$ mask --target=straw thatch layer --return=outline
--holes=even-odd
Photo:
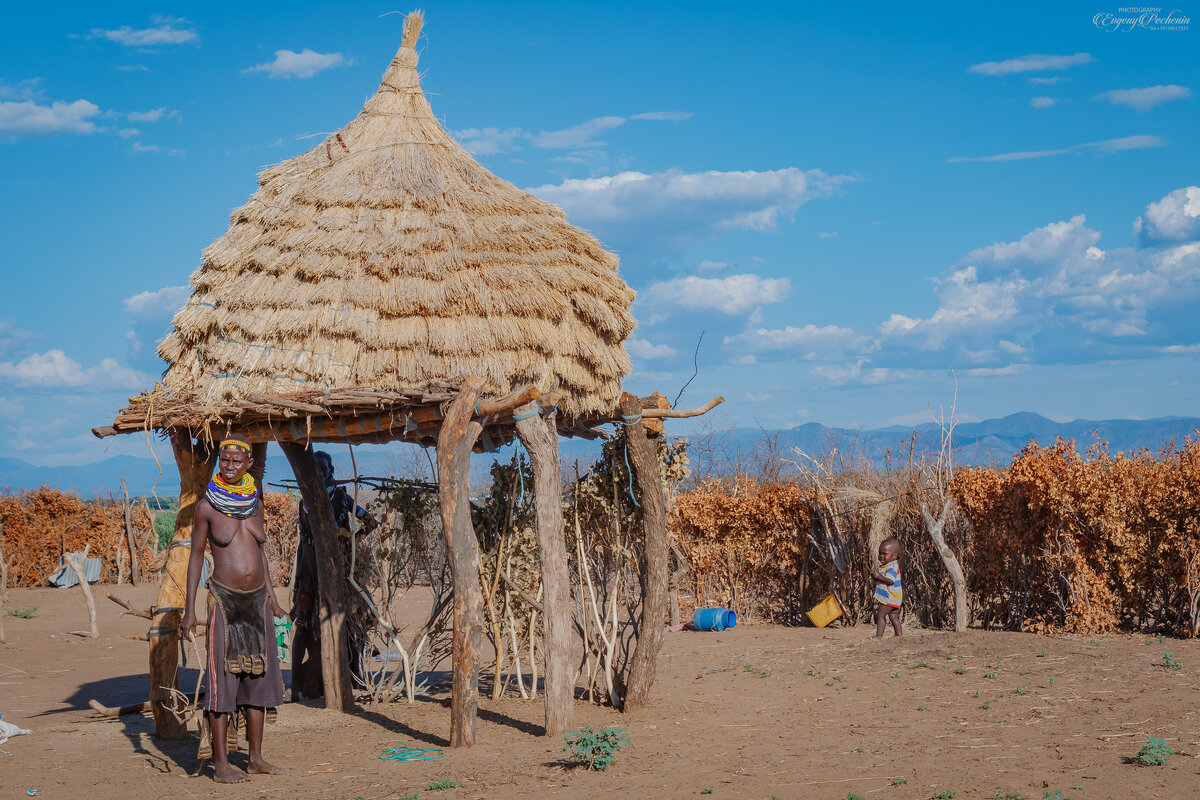
[[[483,376],[487,394],[503,394],[528,383],[561,396],[560,409],[570,416],[610,413],[631,363],[622,345],[635,324],[629,312],[634,294],[617,274],[618,261],[590,235],[566,222],[563,211],[490,174],[441,128],[419,85],[415,47],[422,19],[415,13],[406,20],[403,43],[375,95],[349,125],[308,152],[260,173],[260,190],[232,215],[230,230],[205,250],[203,263],[190,279],[195,291],[157,352],[170,364],[162,382],[173,397],[209,407],[227,407],[251,395],[282,396],[351,386],[390,390],[461,384],[467,376]]]

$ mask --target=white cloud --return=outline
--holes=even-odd
[[[12,417],[22,415],[25,410],[23,403],[18,399],[0,396],[0,416],[7,417]]]
[[[840,358],[847,352],[860,353],[870,351],[876,347],[872,339],[853,330],[830,324],[819,327],[812,324],[807,324],[799,327],[789,326],[780,329],[750,328],[738,334],[725,337],[724,343],[756,352],[771,351],[788,351],[805,360],[820,359],[828,360]]]
[[[669,357],[675,355],[678,351],[674,348],[664,344],[653,344],[643,339],[630,339],[625,342],[625,347],[629,354],[635,357],[648,360]]]
[[[1115,105],[1125,105],[1141,112],[1145,112],[1162,103],[1191,97],[1193,91],[1188,87],[1173,85],[1158,85],[1149,87],[1109,91],[1096,95],[1096,99],[1107,101]]]
[[[755,403],[759,403],[774,402],[775,396],[769,392],[746,392],[743,397],[746,402]]]
[[[1069,82],[1070,78],[1063,76],[1055,76],[1051,77],[1031,77],[1026,80],[1031,84],[1036,85],[1055,85],[1061,82]]]
[[[481,155],[491,155],[504,152],[512,152],[522,149],[518,142],[528,138],[528,134],[520,128],[501,129],[493,127],[479,129],[474,127],[451,132],[452,136],[467,150],[473,153]]]
[[[1052,107],[1058,102],[1056,98],[1045,96],[1032,97],[1030,102],[1032,107],[1036,109],[1042,109]]]
[[[144,153],[148,153],[152,152],[155,153],[160,152],[161,148],[156,145],[146,145],[138,141],[132,143],[131,148],[133,152]]]
[[[1144,212],[1134,223],[1133,230],[1142,245],[1147,246],[1165,243],[1200,240],[1200,187],[1190,186],[1173,191],[1160,200],[1149,204]]]
[[[526,142],[537,148],[579,151],[569,155],[554,157],[553,161],[584,164],[594,162],[607,155],[598,149],[608,144],[597,138],[604,133],[622,126],[630,120],[679,122],[692,118],[692,112],[661,111],[640,113],[628,117],[612,115],[598,117],[561,130],[543,131],[534,134],[519,128],[504,129],[493,127],[463,129],[450,132],[468,151],[482,155],[519,151]]]
[[[728,262],[719,262],[706,260],[702,260],[697,265],[697,270],[704,272],[719,272],[730,266]]]
[[[817,237],[823,239],[830,238],[836,238],[839,234],[836,232],[819,232]]]
[[[626,122],[626,118],[618,116],[604,116],[558,131],[540,132],[532,137],[533,146],[544,148],[565,149],[580,149],[601,146],[605,143],[594,138],[605,132],[621,126]]]
[[[979,162],[1000,162],[1033,159],[1089,150],[1111,153],[1128,150],[1165,146],[1168,142],[1159,136],[1147,135],[1136,135],[1095,142],[1083,143],[1064,148],[1038,151],[1020,151],[981,157],[966,157],[958,156],[947,159],[947,163]]]
[[[123,138],[132,138],[139,137],[142,132],[138,129],[132,128],[117,129],[117,135]]]
[[[1200,214],[1200,188],[1189,197],[1189,187],[1175,191],[1149,207],[1134,229],[1148,247],[1104,250],[1099,247],[1100,233],[1088,227],[1082,215],[1038,228],[1013,242],[1002,242],[974,250],[936,284],[938,307],[928,318],[894,314],[877,329],[883,350],[947,351],[977,362],[1003,358],[994,349],[1021,360],[1079,359],[1098,352],[1138,353],[1158,347],[1163,338],[1178,340],[1194,331],[1190,304],[1200,300],[1200,240],[1200,226],[1191,214]]]
[[[869,359],[860,359],[850,364],[813,367],[811,375],[828,386],[861,385],[878,385],[886,383],[895,383],[914,378],[920,374],[920,370],[876,367],[864,367],[869,363]]]
[[[160,316],[164,314],[172,315],[186,303],[191,294],[191,287],[187,285],[165,287],[156,291],[145,291],[125,299],[123,305],[125,312],[133,316]]]
[[[18,362],[0,362],[0,377],[11,381],[19,387],[36,388],[67,388],[86,389],[96,391],[110,389],[131,389],[143,386],[148,382],[148,378],[140,372],[122,366],[112,358],[105,358],[93,367],[84,369],[80,363],[69,357],[61,350],[53,349],[41,354],[33,354]]]
[[[15,326],[7,320],[0,320],[0,356],[15,352],[29,342],[36,340],[39,336],[32,332]]]
[[[93,28],[87,37],[91,39],[99,38],[131,47],[152,47],[160,45],[198,43],[200,38],[194,29],[178,27],[188,22],[187,20],[159,15],[150,18],[155,27],[136,29],[126,25],[114,30]]]
[[[675,247],[729,230],[775,231],[780,218],[790,214],[812,199],[833,195],[851,176],[830,176],[819,170],[803,170],[793,167],[763,172],[750,171],[685,173],[677,170],[649,174],[631,171],[605,177],[570,179],[556,185],[548,184],[527,190],[564,208],[574,221],[611,240],[631,242],[634,247],[668,244]]]
[[[327,69],[348,65],[347,61],[340,52],[324,54],[306,48],[299,53],[285,49],[275,51],[275,57],[272,61],[246,68],[243,73],[266,72],[271,79],[309,78]]]
[[[629,118],[635,120],[660,121],[671,121],[676,122],[685,121],[689,119],[693,116],[692,112],[676,111],[660,111],[658,112],[646,112],[633,115]]]
[[[967,70],[971,73],[998,76],[1031,71],[1041,71],[1064,70],[1074,66],[1089,63],[1095,60],[1087,53],[1081,52],[1071,55],[1030,55],[997,62],[985,62],[973,65]]]
[[[759,306],[782,302],[790,292],[790,282],[787,278],[765,279],[753,274],[742,274],[719,278],[703,278],[692,276],[653,284],[642,294],[646,303],[670,303],[694,310],[713,310],[728,314],[738,314],[745,313]]]
[[[86,135],[96,132],[96,125],[90,119],[100,113],[99,106],[89,101],[81,99],[72,102],[54,101],[47,105],[42,105],[33,100],[0,102],[0,137],[40,136],[67,133]]]
[[[129,122],[142,123],[152,123],[157,122],[163,119],[181,119],[179,111],[164,107],[160,107],[142,112],[131,112],[126,115]]]

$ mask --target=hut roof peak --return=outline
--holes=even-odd
[[[339,390],[444,391],[475,375],[484,379],[484,394],[497,397],[529,385],[562,398],[558,409],[571,417],[611,413],[631,364],[622,344],[635,324],[629,312],[634,295],[617,273],[618,260],[589,234],[569,224],[562,211],[488,172],[441,127],[419,85],[416,48],[424,18],[417,10],[405,18],[401,45],[375,94],[353,120],[307,152],[262,171],[255,196],[232,214],[229,230],[205,250],[202,264],[191,277],[193,292],[158,351],[169,365],[162,382],[175,402],[191,403],[213,417],[229,418],[247,399]]]

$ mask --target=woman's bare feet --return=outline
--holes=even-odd
[[[214,765],[214,780],[219,783],[224,783],[228,784],[246,782],[248,779],[246,774],[227,762],[220,765]]]
[[[261,758],[251,759],[248,765],[248,772],[252,774],[268,774],[275,775],[284,773],[286,769],[271,764]]]

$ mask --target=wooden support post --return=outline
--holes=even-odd
[[[453,668],[450,747],[472,746],[475,742],[481,643],[483,623],[482,600],[476,538],[471,518],[469,466],[472,448],[483,427],[473,419],[483,380],[469,378],[456,398],[448,406],[438,439],[437,462],[440,506],[453,583]]]
[[[64,561],[75,573],[84,596],[89,615],[90,629],[88,634],[92,638],[98,638],[99,634],[96,616],[96,608],[90,586],[85,574],[85,566],[90,548],[90,543],[87,543],[81,557],[71,553],[64,554]]]
[[[644,539],[644,567],[640,621],[637,641],[628,668],[623,711],[630,712],[646,706],[655,677],[657,660],[664,638],[663,626],[667,608],[669,576],[665,494],[658,468],[656,445],[648,439],[641,423],[642,407],[638,397],[624,392],[619,406],[624,419],[628,453],[641,505]]]
[[[517,431],[530,456],[534,479],[534,495],[536,510],[536,533],[542,570],[545,672],[545,735],[558,737],[574,724],[574,671],[572,667],[572,605],[563,519],[560,458],[554,409],[542,418],[537,402],[516,409]]]
[[[124,501],[124,525],[130,556],[130,586],[136,586],[138,582],[138,573],[139,567],[137,555],[137,546],[135,540],[132,522],[130,501],[124,476],[121,476],[121,484]]]
[[[215,455],[204,444],[194,444],[188,434],[172,431],[171,441],[181,480],[179,506],[175,523],[175,532],[167,554],[158,598],[152,610],[154,621],[149,638],[150,701],[155,723],[155,735],[162,739],[183,739],[187,737],[186,727],[169,710],[173,690],[177,688],[177,674],[179,651],[178,629],[186,596],[186,582],[191,538],[197,502],[204,494],[215,464]]]
[[[318,469],[313,449],[297,442],[279,442],[290,463],[300,488],[314,542],[317,568],[322,675],[326,708],[349,713],[353,708],[353,697],[349,671],[348,640],[346,628],[347,604],[344,569],[336,522],[325,484]]]
[[[0,523],[0,643],[6,643],[3,621],[5,614],[3,606],[6,599],[7,581],[8,571],[15,561],[15,555],[7,556],[4,549],[3,529]]]

